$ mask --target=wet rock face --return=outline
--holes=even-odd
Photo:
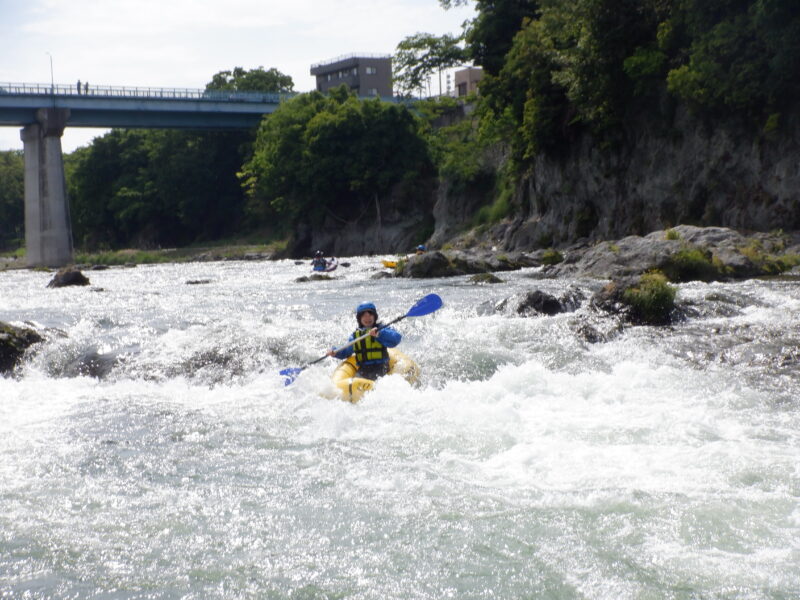
[[[89,279],[79,270],[72,267],[66,267],[59,270],[51,281],[47,285],[48,288],[55,288],[69,286],[85,286],[90,284]]]
[[[16,327],[0,321],[0,375],[6,375],[12,371],[24,354],[28,347],[43,340],[40,335],[31,329]]]
[[[516,310],[518,314],[525,316],[533,314],[542,314],[550,316],[560,313],[563,309],[560,301],[554,296],[539,290],[535,290],[527,294],[519,304]]]
[[[526,267],[537,266],[541,263],[534,258],[522,252],[507,253],[449,250],[447,251],[431,251],[411,256],[404,264],[398,265],[397,274],[404,277],[419,278],[430,278],[455,276],[517,270]]]
[[[546,268],[548,275],[556,277],[586,277],[606,279],[617,279],[640,275],[657,269],[674,282],[740,279],[772,274],[789,267],[797,257],[789,236],[780,233],[744,235],[732,229],[717,227],[701,227],[681,225],[667,230],[655,231],[645,236],[629,236],[616,241],[601,242],[595,245],[567,250],[567,261]]]
[[[787,117],[783,131],[767,142],[743,126],[731,123],[710,129],[683,107],[679,107],[669,128],[681,135],[665,135],[656,122],[633,118],[627,125],[633,135],[615,151],[598,151],[597,144],[588,135],[575,141],[566,156],[539,156],[533,162],[528,176],[520,182],[514,204],[529,207],[528,214],[520,217],[503,242],[503,247],[514,249],[529,248],[543,238],[556,245],[569,244],[584,236],[594,239],[617,239],[633,233],[642,233],[681,223],[764,231],[800,229],[800,205],[796,201],[800,178],[796,165],[796,157],[800,148],[797,113]]]

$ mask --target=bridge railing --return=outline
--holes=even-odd
[[[81,83],[80,88],[78,85],[27,83],[0,83],[0,94],[70,97],[117,98],[180,100],[237,101],[241,102],[278,103],[294,96],[294,93],[249,92],[212,90],[208,91],[200,89],[180,88],[131,87],[125,86],[93,86],[89,84]]]

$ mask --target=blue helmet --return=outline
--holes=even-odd
[[[421,251],[425,251],[425,249],[426,249],[424,245],[421,244],[417,246],[417,250]]]
[[[356,309],[356,316],[360,323],[360,317],[362,313],[367,312],[372,312],[377,320],[377,310],[375,304],[371,302],[365,302],[358,305]]]

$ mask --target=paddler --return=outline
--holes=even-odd
[[[315,254],[311,262],[312,267],[314,271],[324,271],[327,267],[327,262],[322,251],[318,250]]]
[[[347,346],[338,351],[334,348],[330,349],[326,355],[340,359],[346,359],[354,354],[358,370],[357,375],[366,379],[374,380],[387,374],[389,370],[389,358],[388,349],[397,346],[403,337],[399,332],[390,327],[383,327],[378,321],[378,314],[374,302],[365,302],[358,305],[356,309],[356,314],[358,329],[350,335],[349,342],[368,333],[368,336],[352,345]]]

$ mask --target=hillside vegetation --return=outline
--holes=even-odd
[[[360,100],[341,88],[326,96],[311,91],[286,102],[253,133],[115,130],[65,158],[76,247],[88,250],[187,245],[258,231],[266,238],[287,238],[336,222],[365,223],[386,218],[387,212],[433,211],[436,200],[429,181],[447,182],[448,193],[462,203],[472,227],[494,223],[528,211],[520,187],[541,160],[566,160],[578,143],[592,146],[586,155],[604,156],[626,146],[632,138],[657,131],[669,138],[676,111],[685,110],[710,133],[734,123],[749,144],[769,145],[776,137],[791,136],[792,110],[800,97],[800,5],[794,0],[476,0],[477,15],[460,36],[438,40],[418,33],[401,44],[404,62],[419,82],[420,70],[408,48],[428,43],[427,65],[450,65],[459,55],[485,69],[479,96],[468,99],[474,110],[464,113],[462,104],[447,98],[404,105]],[[10,248],[22,238],[21,154],[1,153],[0,164],[0,243]],[[208,88],[291,91],[292,80],[275,69],[237,69],[214,74]],[[590,233],[599,221],[596,207],[565,212],[573,238]],[[431,222],[422,219],[417,237],[432,234]],[[440,0],[445,9],[464,0]],[[762,194],[751,201],[769,202]]]

